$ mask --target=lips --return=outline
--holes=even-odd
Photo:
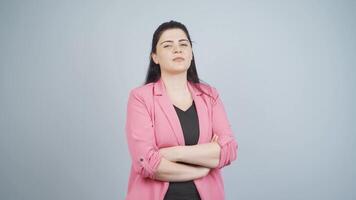
[[[181,62],[179,61],[183,61],[186,60],[182,57],[176,57],[172,60],[174,61]]]

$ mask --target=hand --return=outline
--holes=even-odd
[[[203,177],[208,175],[211,169],[206,167],[199,167],[202,172],[203,176]]]
[[[215,134],[214,134],[212,139],[211,142],[216,142],[217,144],[218,138],[219,136]]]
[[[178,150],[179,146],[172,146],[174,147],[169,147],[161,148],[159,149],[159,153],[166,159],[172,162],[176,162],[180,160],[179,159],[178,154],[179,156]]]
[[[210,143],[216,144],[216,146],[220,149],[221,148],[218,142],[218,140],[219,136],[215,134],[214,134],[212,139]]]

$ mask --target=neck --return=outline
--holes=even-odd
[[[187,73],[175,74],[166,74],[162,73],[161,76],[162,79],[164,83],[166,90],[168,90],[168,92],[177,92],[179,93],[188,91],[187,80]]]

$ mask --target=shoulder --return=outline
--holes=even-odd
[[[216,100],[218,98],[219,94],[217,88],[209,84],[205,83],[195,83],[195,86],[201,89],[202,94],[208,96],[212,98],[214,99],[212,100]]]
[[[152,96],[153,88],[153,83],[154,82],[143,85],[137,86],[131,89],[129,93],[129,98],[134,98],[138,99],[143,100],[150,96]]]

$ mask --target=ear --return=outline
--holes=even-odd
[[[151,58],[152,56],[152,58],[155,63],[155,64],[159,64],[157,56],[155,53],[152,53]]]

